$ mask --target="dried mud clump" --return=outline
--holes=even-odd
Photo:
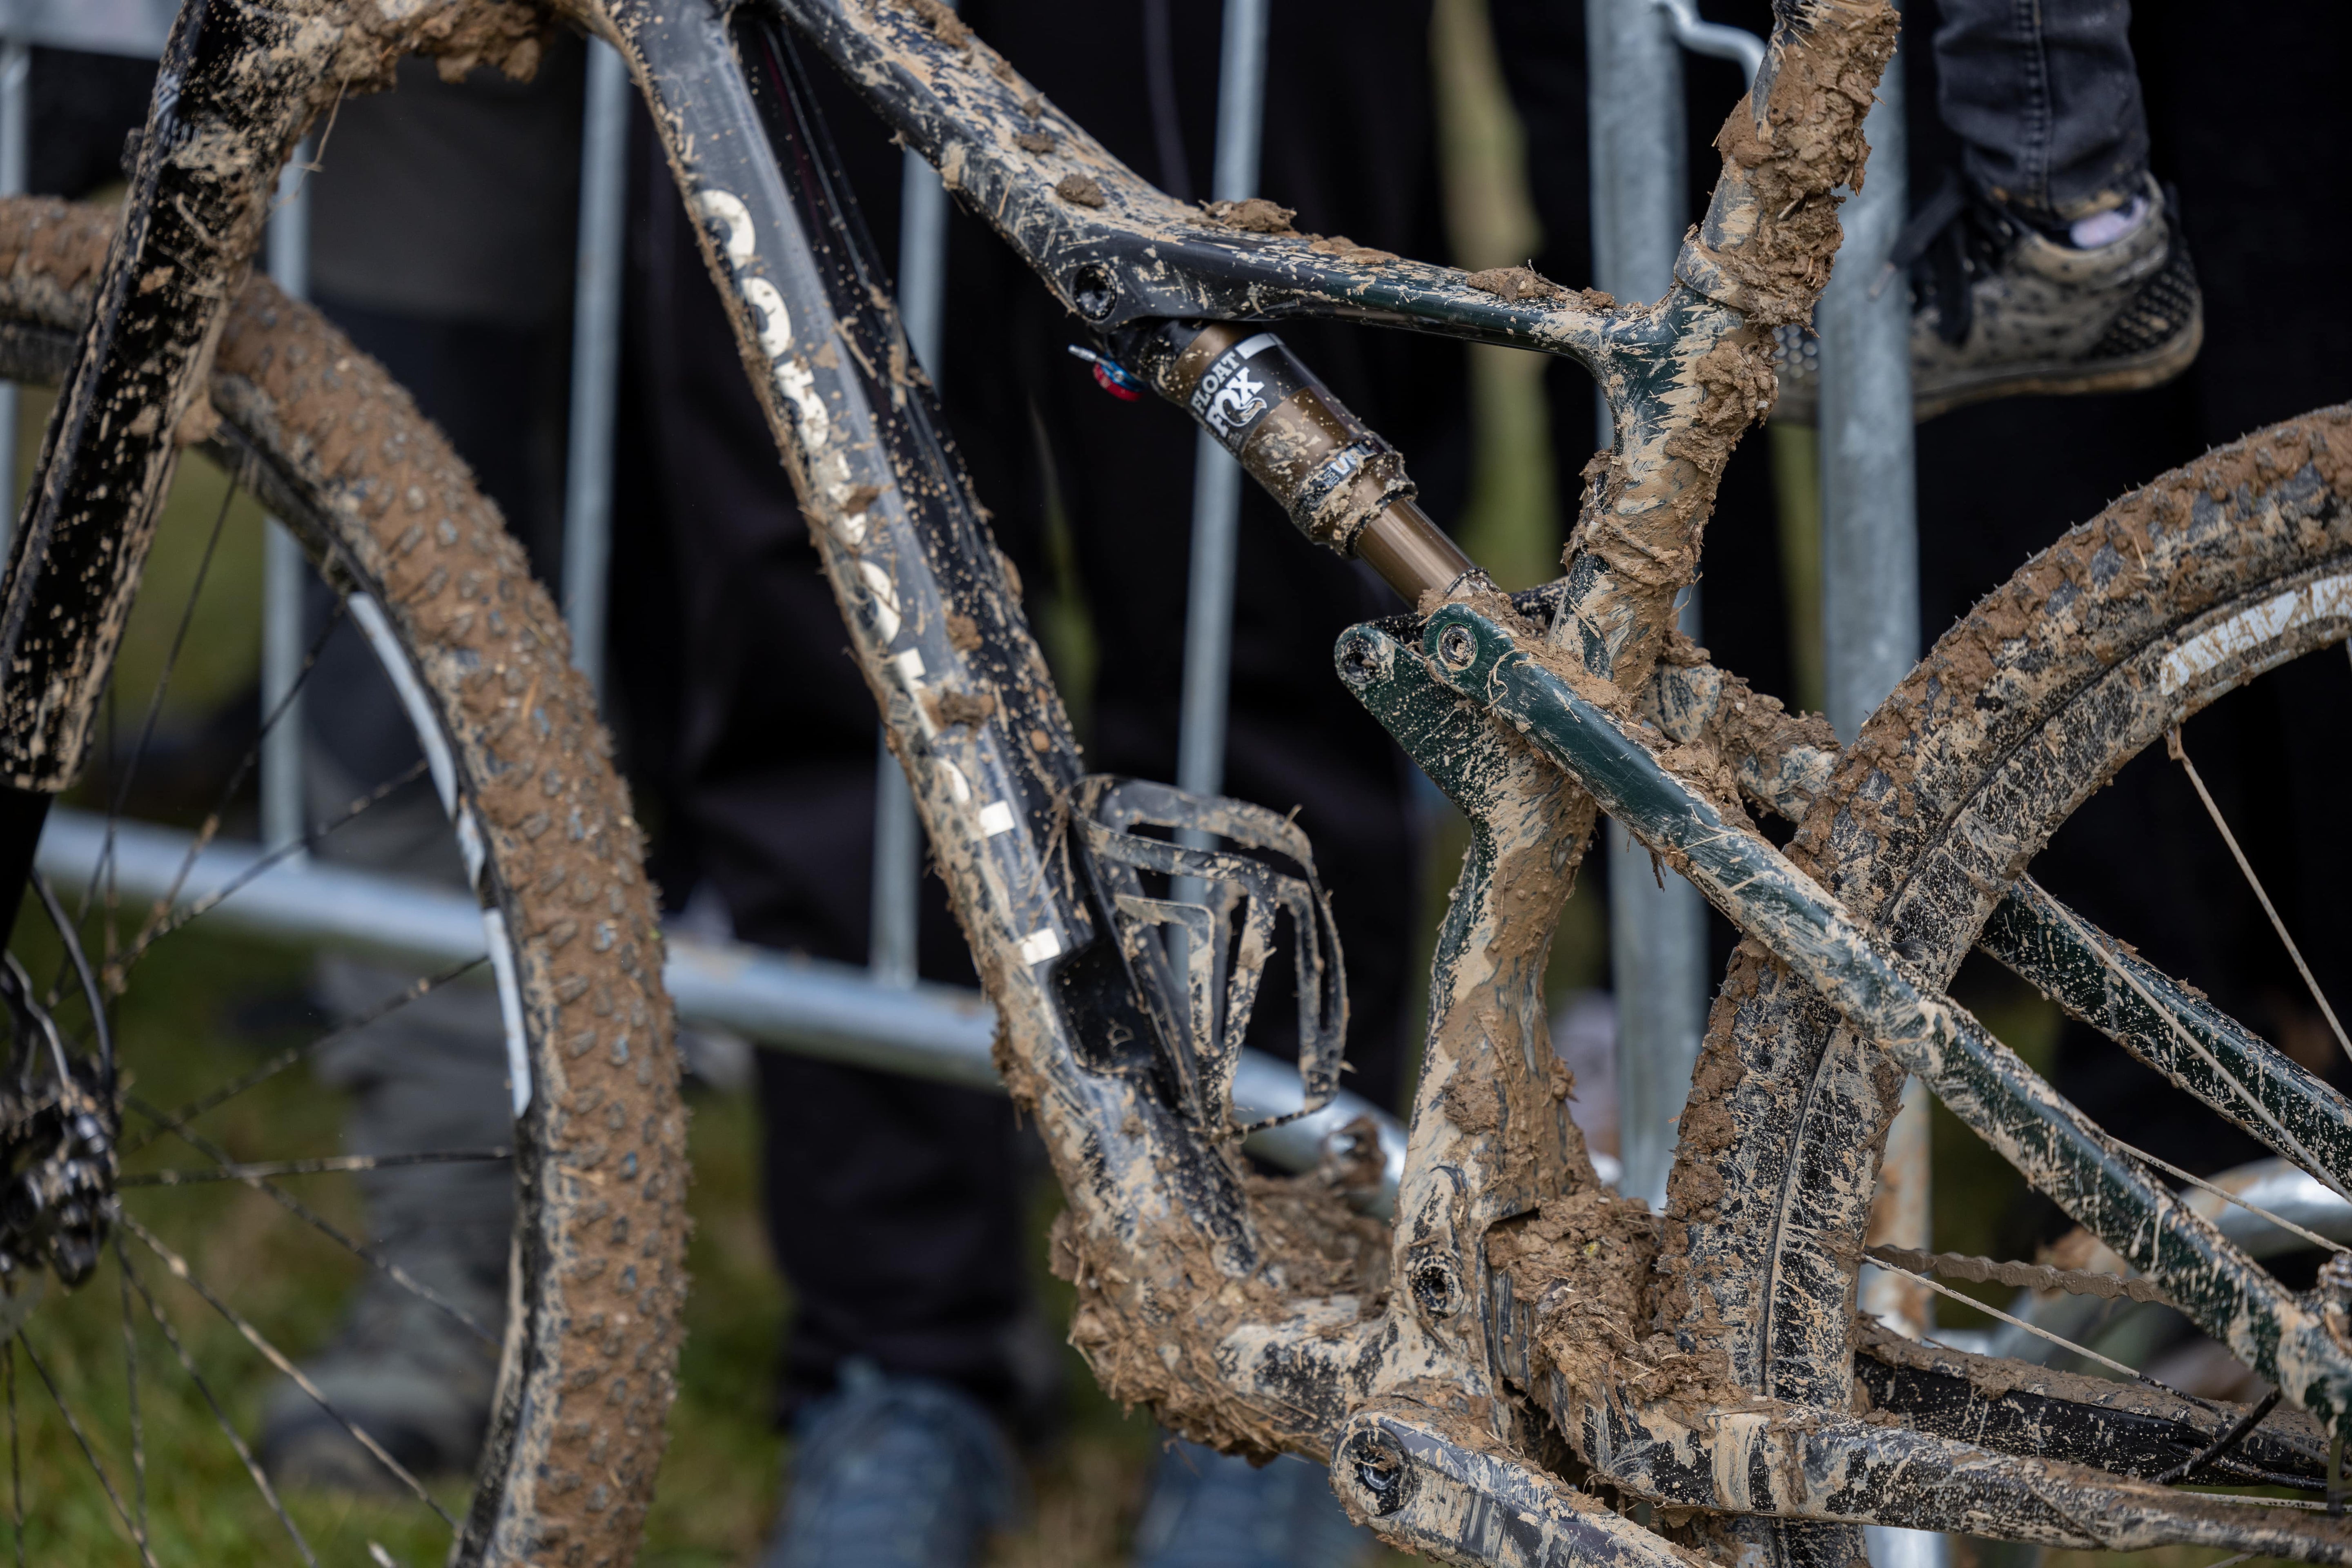
[[[1401,259],[1395,253],[1360,245],[1344,235],[1327,237],[1316,237],[1310,240],[1307,249],[1313,253],[1334,256],[1346,262],[1360,265],[1378,265]]]
[[[960,49],[969,49],[972,37],[971,30],[943,0],[908,0],[909,6],[941,42]]]
[[[1529,266],[1496,267],[1469,274],[1465,279],[1470,286],[1508,301],[1567,300],[1577,297],[1577,292],[1545,278]]]
[[[1657,1328],[1654,1271],[1659,1250],[1659,1222],[1639,1202],[1623,1200],[1594,1186],[1546,1201],[1535,1215],[1499,1225],[1488,1238],[1489,1261],[1497,1272],[1509,1272],[1517,1296],[1536,1302],[1536,1342],[1539,1361],[1562,1373],[1572,1389],[1615,1388],[1637,1403],[1692,1393],[1708,1386],[1706,1363],[1677,1348],[1672,1336]]]
[[[1063,177],[1055,187],[1055,194],[1064,200],[1077,205],[1097,209],[1106,206],[1106,196],[1100,184],[1092,177],[1080,174],[1072,174]]]
[[[1211,202],[1203,204],[1204,210],[1212,220],[1223,226],[1252,233],[1287,236],[1297,233],[1292,225],[1297,212],[1262,197],[1251,197],[1237,201]]]
[[[1805,321],[1826,281],[1842,237],[1837,216],[1839,186],[1861,189],[1867,146],[1862,130],[1877,82],[1895,48],[1897,16],[1885,0],[1808,0],[1796,24],[1797,43],[1780,51],[1760,107],[1748,99],[1734,110],[1713,144],[1724,159],[1722,178],[1706,222],[1689,244],[1700,278],[1690,279],[1704,292],[1742,310],[1752,325],[1766,327]]]

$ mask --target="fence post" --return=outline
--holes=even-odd
[[[1845,238],[1817,315],[1822,369],[1820,429],[1822,510],[1823,633],[1828,718],[1846,742],[1916,662],[1920,639],[1907,279],[1888,274],[1886,258],[1907,211],[1900,58],[1889,66],[1864,130],[1872,147],[1864,190],[1841,209]],[[1874,1238],[1915,1247],[1927,1245],[1925,1100],[1913,1086],[1886,1152],[1885,1203],[1874,1223]],[[1864,1310],[1895,1314],[1916,1331],[1929,1321],[1925,1290],[1896,1277],[1874,1271],[1864,1279]]]
[[[1684,1107],[1704,1027],[1708,990],[1704,906],[1696,890],[1613,826],[1601,831],[1609,859],[1612,984],[1616,1000],[1621,1191],[1662,1207],[1675,1145],[1675,1121]],[[1598,286],[1623,300],[1657,300],[1672,287],[1674,262],[1687,222],[1686,146],[1682,62],[1668,14],[1652,0],[1588,0],[1586,8],[1595,265]],[[1684,607],[1683,629],[1696,635],[1696,590]],[[1601,441],[1614,442],[1604,405],[1600,415]]]
[[[909,784],[885,736],[878,745],[869,970],[877,984],[909,987],[917,980],[921,833]],[[940,384],[949,212],[946,191],[936,171],[911,149],[903,154],[898,304],[913,356],[935,385]]]
[[[1907,278],[1889,272],[1887,258],[1908,211],[1902,59],[1888,64],[1864,129],[1871,149],[1864,188],[1840,211],[1845,238],[1816,317],[1822,367],[1819,442],[1822,476],[1823,633],[1828,718],[1846,742],[1916,662],[1920,647],[1915,454],[1909,353],[1910,303]],[[1911,1079],[1889,1135],[1868,1240],[1922,1249],[1931,1246],[1928,1096],[1916,1079]],[[1915,1334],[1933,1326],[1932,1296],[1910,1280],[1864,1267],[1861,1308]],[[1881,1568],[1937,1568],[1950,1559],[1948,1537],[1874,1526],[1866,1531],[1871,1560]]]
[[[1233,586],[1243,474],[1237,461],[1205,430],[1197,434],[1177,779],[1180,789],[1212,795],[1223,789],[1229,689]],[[1255,195],[1259,172],[1268,0],[1226,0],[1223,12],[1216,138],[1210,195],[1214,201],[1240,201]]]
[[[574,315],[564,503],[562,601],[572,640],[572,661],[601,696],[605,650],[611,546],[613,455],[622,308],[623,235],[627,182],[626,152],[631,85],[624,60],[609,44],[588,40],[574,289]]]
[[[299,543],[274,517],[265,522],[263,629],[261,700],[263,722],[275,719],[261,739],[259,793],[261,838],[266,847],[278,849],[300,844],[307,837],[300,683],[308,645],[305,608],[309,565]],[[299,144],[280,174],[266,241],[266,262],[269,274],[287,295],[299,300],[308,296],[310,242],[308,174],[313,148],[308,138]]]

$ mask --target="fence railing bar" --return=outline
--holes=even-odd
[[[601,695],[604,680],[612,534],[613,465],[622,315],[623,234],[626,195],[630,84],[625,61],[608,43],[592,38],[587,47],[567,452],[561,599],[572,638],[573,663]]]
[[[923,983],[886,990],[855,966],[793,957],[750,944],[700,940],[673,932],[667,937],[664,979],[684,1026],[728,1029],[771,1048],[973,1088],[1001,1088],[991,1057],[995,1013],[978,992]],[[216,931],[355,952],[433,972],[480,954],[484,928],[477,900],[456,888],[418,883],[310,858],[253,873],[265,850],[255,845],[219,839],[205,848],[179,885],[178,905],[194,905],[244,877],[252,879],[204,916]],[[1315,1163],[1327,1136],[1362,1116],[1381,1129],[1391,1195],[1402,1165],[1402,1131],[1395,1118],[1344,1089],[1326,1110],[1252,1139],[1250,1149],[1294,1170]],[[115,825],[112,853],[119,889],[126,903],[166,896],[185,862],[192,838],[182,831],[136,823]],[[52,811],[39,847],[38,868],[60,883],[85,881],[106,844],[107,824],[96,815],[61,807]],[[1235,1109],[1252,1119],[1297,1108],[1301,1091],[1296,1066],[1247,1051],[1235,1079]]]
[[[1611,825],[1603,828],[1610,879],[1611,974],[1616,1017],[1621,1191],[1662,1207],[1675,1146],[1676,1119],[1683,1109],[1704,1027],[1708,992],[1704,904],[1694,888]],[[1586,18],[1591,88],[1589,104],[1596,283],[1622,300],[1658,300],[1673,285],[1673,267],[1689,216],[1684,70],[1671,16],[1654,0],[1588,0]],[[1684,630],[1696,636],[1698,606],[1695,589],[1684,605]],[[1615,440],[1604,405],[1597,418],[1602,444]]]

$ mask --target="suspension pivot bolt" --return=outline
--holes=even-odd
[[[1467,626],[1454,625],[1445,628],[1438,637],[1437,650],[1441,658],[1449,666],[1456,669],[1466,668],[1475,659],[1477,651],[1475,638]]]

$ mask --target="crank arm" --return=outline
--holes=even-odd
[[[1866,1037],[1874,1039],[2062,1208],[2160,1287],[2201,1327],[2324,1423],[2339,1431],[2352,1430],[2352,1360],[2314,1308],[2285,1289],[2166,1189],[1958,1005],[1757,833],[1669,769],[1614,716],[1533,655],[1513,632],[1468,606],[1448,605],[1426,621],[1418,647],[1401,646],[1373,627],[1345,633],[1339,660],[1344,679],[1398,658],[1423,658],[1433,676],[1502,721],[1578,780],[1607,813],[1685,875],[1740,929],[1757,938]]]

